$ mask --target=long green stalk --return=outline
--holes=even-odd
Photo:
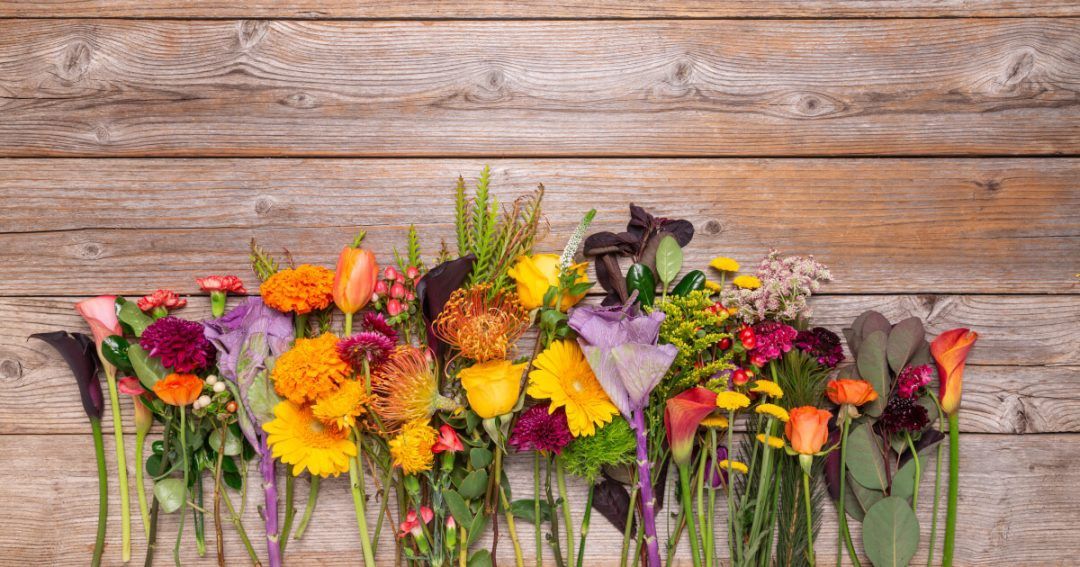
[[[536,561],[536,565],[539,566],[543,565],[543,548],[541,512],[540,487],[540,451],[534,451],[533,468],[534,494],[533,492],[534,509],[535,547]]]
[[[150,532],[150,518],[149,507],[146,495],[144,481],[144,461],[143,457],[146,431],[137,428],[136,434],[135,463],[136,494],[144,531],[145,537],[149,538]],[[137,401],[134,403],[141,403]]]
[[[736,536],[735,516],[733,498],[733,488],[732,484],[733,476],[733,470],[730,464],[733,460],[734,454],[733,435],[733,431],[735,423],[734,419],[735,411],[728,411],[728,417],[727,440],[727,457],[728,463],[727,472],[728,472],[726,485],[728,514],[728,537],[732,565],[736,565],[740,564],[741,555]]]
[[[295,499],[295,478],[287,468],[285,478],[285,508],[283,524],[279,543],[279,547],[283,555],[285,553],[296,512],[294,503]]]
[[[99,506],[97,531],[91,565],[93,567],[99,567],[101,563],[107,526],[108,506],[107,473],[104,450],[102,426],[99,418],[91,416],[90,421],[92,429],[98,473]]]
[[[691,493],[691,485],[688,465],[679,465],[680,493],[682,509],[686,520],[692,556],[692,562],[695,567],[701,567],[699,536],[697,528],[697,524],[692,506]]]
[[[619,565],[624,566],[626,565],[628,557],[634,518],[637,496],[636,479],[631,484],[631,489],[627,517],[623,533],[623,537]]]
[[[937,449],[935,468],[934,497],[929,545],[928,552],[927,567],[932,567],[935,549],[940,499],[941,466],[944,455],[944,445],[939,443]],[[938,431],[944,434],[944,422],[945,418],[937,396],[932,391],[928,391],[934,403],[938,414]]]
[[[559,495],[561,502],[560,506],[563,516],[567,546],[566,555],[566,565],[576,565],[574,551],[574,541],[572,517],[565,480],[565,474],[562,462],[560,456],[555,456],[554,459],[556,467],[556,477]]]
[[[906,441],[910,451],[911,451],[915,470],[915,476],[913,486],[913,494],[912,507],[913,511],[917,511],[919,488],[921,481],[921,466],[919,456],[909,432],[905,432]]]
[[[950,452],[948,497],[947,504],[942,566],[951,567],[954,555],[957,515],[957,509],[959,482],[959,433],[958,412],[953,412],[949,417],[949,448]]]
[[[180,524],[178,530],[177,538],[174,548],[174,561],[177,567],[181,567],[180,555],[180,551],[182,540],[182,536],[186,518],[186,513],[188,502],[188,488],[189,470],[188,447],[186,441],[186,406],[180,406],[180,450],[182,453],[183,467],[183,497],[179,517]]]
[[[846,482],[847,442],[849,431],[850,419],[844,419],[842,427],[842,433],[840,449],[840,490],[838,516],[841,538],[845,545],[849,556],[852,562],[855,567],[861,567],[861,564],[853,544],[850,533],[850,529],[847,521],[845,504],[846,496]],[[839,566],[841,560],[841,556],[838,552],[837,565]]]
[[[705,503],[705,488],[706,480],[705,476],[707,467],[707,452],[703,449],[699,454],[699,458],[696,485],[697,526],[701,543],[701,549],[703,564],[707,567],[711,567],[712,563],[710,544],[710,537],[705,533],[707,522]]]
[[[810,475],[804,469],[803,474],[803,482],[805,509],[807,517],[807,556],[808,564],[813,567],[816,563],[815,553],[813,547],[812,508],[810,490]]]
[[[320,481],[321,477],[317,475],[312,475],[310,479],[308,498],[304,513],[292,539],[300,540],[305,531],[315,509],[318,497],[320,486]]]
[[[375,567],[374,555],[368,530],[363,492],[363,475],[361,457],[361,436],[354,428],[353,432],[358,454],[353,459],[349,471],[351,489],[356,515],[358,528],[366,567]]]
[[[709,445],[712,451],[709,453],[713,470],[707,472],[708,477],[708,507],[706,537],[706,542],[708,547],[707,558],[710,566],[718,563],[715,541],[715,526],[716,486],[712,483],[713,474],[721,474],[719,464],[717,459],[718,449],[718,443],[715,428],[709,428]]]
[[[131,532],[130,499],[122,423],[119,406],[119,401],[115,367],[105,361],[104,365],[110,399],[114,433],[114,441],[118,467],[118,474],[121,502],[121,514],[122,562],[126,563],[130,561],[131,555]]]
[[[240,514],[238,514],[224,486],[223,484],[219,488],[221,496],[230,514],[230,519],[234,526],[252,561],[253,565],[260,567],[261,563],[256,552],[242,523]]]
[[[579,544],[577,556],[577,562],[576,567],[583,567],[585,552],[585,547],[587,536],[589,531],[595,488],[596,484],[590,480],[590,486],[587,494],[586,505],[584,512],[579,539]],[[542,563],[537,564],[542,566]]]

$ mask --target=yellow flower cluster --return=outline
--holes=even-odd
[[[725,391],[717,394],[716,403],[717,407],[729,411],[735,411],[739,409],[745,408],[750,405],[750,399],[745,395],[739,392],[733,391]]]
[[[781,399],[783,396],[783,391],[779,385],[772,381],[763,379],[755,382],[755,384],[751,389],[752,392],[764,394],[766,396],[777,399]]]
[[[404,473],[410,475],[426,471],[431,469],[434,461],[432,448],[438,437],[438,432],[428,424],[426,419],[411,421],[405,424],[397,435],[389,440],[388,444],[393,465],[401,468]]]
[[[743,289],[747,289],[751,290],[760,288],[762,284],[761,280],[755,276],[744,275],[733,278],[732,282],[735,286]]]
[[[746,464],[738,461],[730,461],[726,459],[719,461],[718,466],[722,469],[728,469],[728,470],[740,472],[744,474],[748,473],[748,468]]]
[[[766,434],[757,434],[757,440],[762,443],[767,445],[773,448],[783,448],[785,445],[784,439],[780,437],[768,436],[764,435]]]
[[[785,409],[777,405],[768,403],[759,404],[755,409],[756,413],[770,416],[782,422],[786,423],[789,419],[789,414]]]

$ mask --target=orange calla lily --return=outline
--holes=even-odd
[[[960,406],[963,373],[967,356],[978,337],[978,334],[965,328],[959,328],[944,332],[931,343],[931,353],[937,364],[940,384],[940,401],[942,409],[945,413],[951,415],[958,411]]]
[[[374,254],[369,250],[347,246],[340,253],[335,273],[333,287],[333,298],[336,305],[344,314],[354,314],[365,306],[371,300],[378,277],[379,270]]]
[[[828,421],[833,417],[829,411],[810,406],[803,406],[789,410],[789,420],[785,426],[785,433],[793,450],[803,455],[812,455],[820,452],[827,441],[828,435]]]
[[[695,433],[702,420],[711,414],[716,408],[716,393],[702,387],[695,387],[685,391],[667,401],[664,416],[664,422],[673,461],[680,467],[690,463]]]

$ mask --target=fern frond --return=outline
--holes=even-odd
[[[422,269],[423,263],[421,258],[420,245],[417,231],[416,230],[415,225],[410,225],[408,235],[408,259],[409,265]]]
[[[253,237],[250,242],[250,258],[252,270],[262,283],[279,270],[278,264],[271,254],[257,244]]]
[[[469,202],[465,194],[466,188],[464,178],[459,175],[455,189],[455,225],[459,257],[466,255],[471,251],[470,240],[471,230],[469,216]]]

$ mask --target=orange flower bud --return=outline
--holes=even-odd
[[[829,411],[810,406],[802,406],[789,410],[789,420],[785,426],[785,433],[793,450],[804,455],[812,455],[820,452],[828,437],[828,421],[833,417]]]
[[[379,269],[374,254],[369,250],[347,246],[340,253],[334,278],[333,289],[333,298],[336,305],[343,313],[354,314],[368,304],[371,298],[377,281]]]
[[[942,333],[931,344],[931,352],[937,364],[940,384],[940,401],[943,412],[951,415],[958,411],[960,406],[963,373],[967,355],[978,337],[977,333],[965,328],[959,328]]]
[[[166,376],[154,384],[153,390],[160,399],[167,404],[175,406],[184,406],[191,405],[201,394],[203,386],[203,381],[193,374],[178,374],[174,373]]]
[[[878,397],[877,393],[868,381],[859,379],[838,379],[827,384],[827,395],[832,402],[841,405],[845,405],[860,406],[875,401]]]

